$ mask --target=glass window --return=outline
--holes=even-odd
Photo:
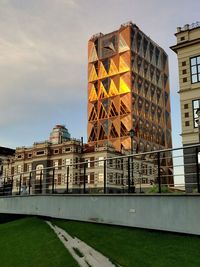
[[[70,159],[66,159],[65,162],[66,166],[69,166],[70,164]]]
[[[191,66],[196,65],[196,57],[194,58],[192,58],[191,61]]]
[[[197,81],[197,75],[192,75],[192,83],[196,83]]]
[[[190,63],[191,77],[191,82],[194,83],[200,82],[200,56],[196,56],[198,57],[194,57],[190,59]]]
[[[193,116],[194,124],[194,128],[197,128],[198,126],[198,120],[197,122],[198,118],[198,117],[196,113],[197,109],[200,108],[200,99],[196,99],[198,100],[194,100],[193,103]]]
[[[104,166],[104,160],[103,162],[104,158],[105,157],[99,157],[99,166]]]
[[[58,168],[58,160],[55,160],[53,163],[54,166],[57,171]]]
[[[36,166],[36,180],[38,180],[42,178],[43,180],[43,168],[44,168],[43,164],[40,164]]]
[[[197,66],[192,66],[191,68],[192,74],[196,74],[197,72]]]
[[[17,172],[20,173],[22,172],[22,167],[23,166],[19,165],[17,167]]]
[[[90,168],[90,159],[85,159],[86,167],[86,168]]]
[[[31,172],[32,168],[32,165],[31,164],[27,164],[27,171],[30,172]]]

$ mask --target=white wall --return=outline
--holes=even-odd
[[[145,195],[138,195],[61,195],[25,196],[5,197],[0,199],[0,213],[28,214],[49,216],[51,217],[94,222],[144,228],[173,231],[200,235],[200,196],[198,195]]]

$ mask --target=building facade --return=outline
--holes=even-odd
[[[127,192],[127,182],[128,178],[127,161],[127,157],[121,158],[122,153],[116,151],[113,147],[105,146],[90,146],[82,143],[82,141],[70,138],[68,134],[63,139],[63,132],[66,132],[66,128],[62,125],[57,125],[53,130],[48,141],[34,143],[32,147],[25,147],[17,148],[14,156],[10,159],[8,164],[7,160],[4,161],[3,170],[3,176],[8,184],[12,184],[13,194],[20,194],[23,187],[35,194],[42,193],[49,193],[82,192],[84,185],[84,176],[86,183],[86,192],[104,192],[104,177],[106,177],[106,186],[109,192]],[[157,176],[157,170],[154,165],[154,161],[149,160],[141,162],[141,159],[134,159],[134,170],[133,179],[136,184],[140,178],[140,184],[143,184],[147,187],[154,183]],[[104,159],[108,159],[105,165],[104,164]]]
[[[135,133],[133,146],[135,150],[140,152],[156,150],[172,147],[171,132],[170,99],[168,63],[168,57],[164,50],[147,36],[134,24],[130,22],[122,25],[119,29],[108,34],[104,34],[100,33],[93,36],[88,43],[88,142],[92,145],[111,145],[118,151],[131,149],[131,140],[129,132],[132,128]]]
[[[177,39],[177,44],[170,48],[177,54],[178,62],[180,91],[179,89],[180,99],[181,112],[182,134],[181,132],[183,146],[199,144],[199,140],[198,119],[197,111],[200,107],[200,23],[199,22],[191,24],[192,25],[187,24],[183,27],[178,27],[175,35]],[[190,192],[197,187],[198,171],[197,172],[198,164],[198,148],[192,148],[188,149],[184,149],[185,180],[186,184],[186,188],[188,192]]]
[[[15,151],[16,150],[4,147],[0,147],[0,180],[1,182],[1,177],[3,173],[3,161],[8,160],[9,163],[9,159],[14,155]]]

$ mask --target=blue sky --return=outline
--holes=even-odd
[[[171,110],[173,137],[173,147],[181,146],[181,139],[179,135],[181,131],[179,96],[176,91],[179,91],[177,61],[176,54],[168,48],[176,43],[175,33],[176,27],[195,22],[199,20],[200,0],[190,1],[129,0],[103,0],[99,1],[91,0],[0,0],[0,117],[0,146],[14,147],[21,146],[30,146],[33,142],[47,139],[52,128],[57,124],[65,124],[72,136],[76,138],[83,136],[86,142],[87,126],[87,42],[92,35],[99,32],[107,33],[116,29],[122,24],[131,20],[166,51],[169,57],[171,96]]]

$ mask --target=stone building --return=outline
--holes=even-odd
[[[198,116],[197,111],[200,107],[200,24],[199,22],[191,24],[192,25],[187,24],[183,27],[178,27],[175,35],[178,43],[170,48],[177,54],[179,71],[179,80],[180,88],[179,92],[180,96],[181,116],[182,130],[182,134],[181,132],[183,146],[199,144],[200,140],[200,135],[199,120]],[[198,155],[200,148],[195,148],[185,149],[184,150],[185,180],[186,184],[186,188],[187,192],[190,192],[196,188],[197,188],[197,182],[199,178],[199,169]]]
[[[65,126],[61,125],[57,125],[53,130],[48,141],[34,143],[32,147],[21,147],[17,148],[14,156],[9,161],[9,166],[4,160],[3,176],[13,184],[13,193],[17,194],[25,187],[31,193],[48,193],[83,192],[84,188],[84,176],[86,181],[85,186],[86,192],[104,192],[105,185],[108,192],[127,192],[127,186],[128,175],[127,164],[127,158],[124,153],[116,151],[113,147],[107,146],[90,146],[79,140],[71,138]],[[131,178],[133,179],[135,184],[139,181],[148,187],[156,178],[156,168],[153,161],[147,160],[146,162],[135,158],[132,167],[134,171]],[[105,166],[104,159],[108,159]]]

